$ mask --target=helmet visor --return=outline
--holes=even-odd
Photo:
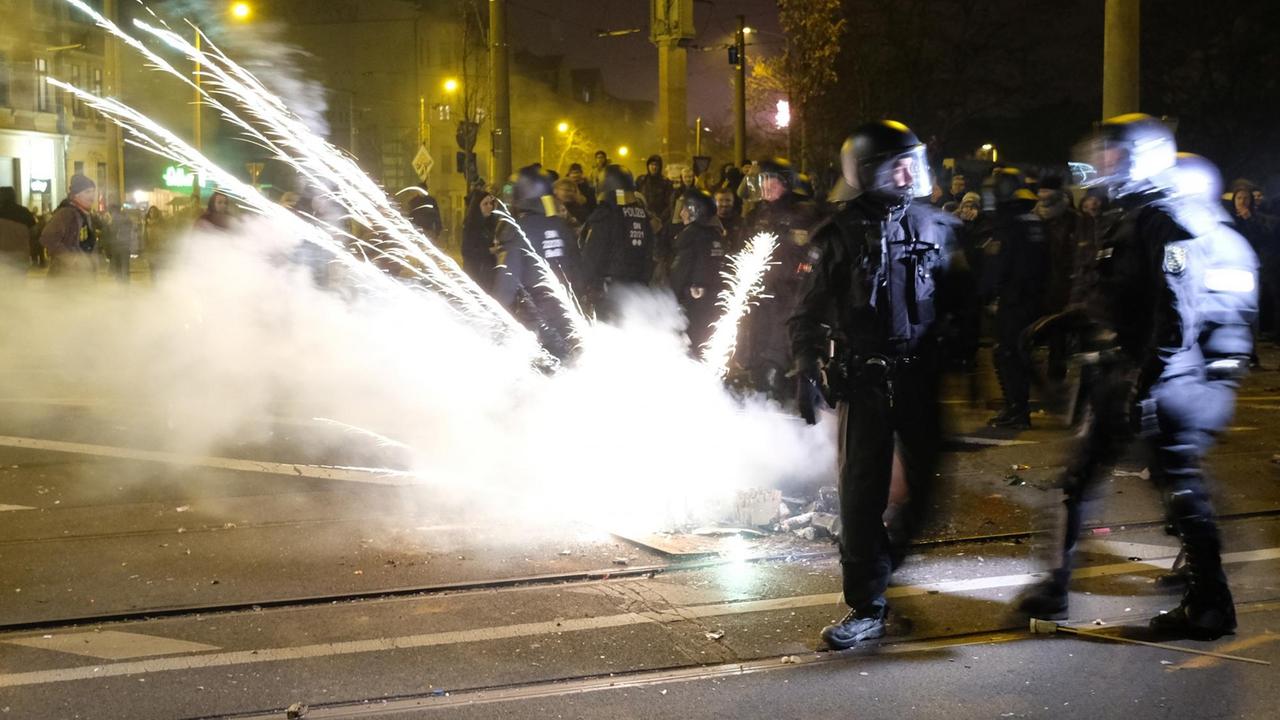
[[[925,145],[921,144],[904,152],[871,160],[874,166],[869,169],[873,172],[862,175],[868,180],[863,190],[880,194],[914,198],[928,197],[934,188]]]

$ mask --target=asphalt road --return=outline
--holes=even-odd
[[[269,435],[196,457],[159,456],[165,430],[91,397],[0,397],[0,713],[23,718],[107,718],[282,717],[293,702],[309,705],[308,717],[888,717],[1259,717],[1275,705],[1274,668],[1163,649],[1027,634],[1006,603],[1038,570],[1044,520],[1059,499],[1051,484],[1067,449],[1064,429],[1053,415],[1036,416],[1034,430],[1015,436],[980,431],[987,409],[970,407],[962,381],[947,394],[954,436],[933,526],[891,590],[894,618],[890,636],[878,647],[841,654],[817,652],[817,629],[841,614],[832,546],[788,537],[723,541],[718,556],[680,559],[612,536],[586,519],[567,526],[510,517],[494,507],[455,507],[427,497],[394,477],[331,466],[395,467],[394,453],[360,445],[309,423],[279,419]],[[1262,371],[1249,378],[1234,426],[1210,459],[1242,623],[1237,636],[1184,646],[1275,661],[1280,544],[1280,469],[1270,461],[1279,446],[1280,372]],[[1106,484],[1073,600],[1071,623],[1106,632],[1134,625],[1175,602],[1152,582],[1177,551],[1160,527],[1160,506],[1135,456]],[[1280,353],[1265,347],[1262,361],[1276,368]]]

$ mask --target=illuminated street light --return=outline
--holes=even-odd
[[[749,27],[744,27],[743,29],[743,33],[744,35],[748,35],[754,32],[753,28]]]
[[[788,128],[791,120],[791,112],[788,100],[779,99],[776,105],[775,120],[776,128],[781,129]]]
[[[563,121],[557,124],[557,131],[562,134],[569,133],[570,126],[568,122]]]
[[[446,93],[453,93],[457,91],[459,87],[459,81],[455,78],[447,78],[443,83],[443,88]]]
[[[232,4],[230,9],[232,16],[238,20],[246,20],[252,15],[252,7],[246,2],[236,2]]]
[[[624,158],[629,155],[629,148],[624,145],[617,148],[617,156]]]

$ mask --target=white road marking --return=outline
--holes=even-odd
[[[826,593],[813,595],[685,607],[678,613],[625,613],[598,617],[576,618],[388,638],[380,638],[267,649],[236,651],[28,672],[0,674],[0,687],[17,687],[148,673],[206,669],[409,649],[452,645],[651,624],[666,624],[704,617],[718,617],[828,605],[837,606],[841,603],[841,593]],[[1026,573],[907,586],[890,587],[888,597],[907,597],[938,593],[961,594],[997,588],[1025,586],[1039,580],[1042,575]],[[1153,567],[1169,568],[1172,558],[1145,563],[1126,562],[1078,569],[1073,575],[1078,578],[1102,577],[1148,571]],[[1232,564],[1280,560],[1280,547],[1225,554],[1222,562]]]
[[[1019,446],[1040,444],[1038,441],[993,438],[974,436],[945,436],[944,442],[974,445],[993,446],[1005,447],[1008,446]]]
[[[17,645],[45,650],[111,660],[124,660],[137,658],[214,651],[220,647],[199,643],[141,634],[112,631],[101,631],[35,636],[3,641],[7,644]]]
[[[14,511],[29,510],[35,509],[34,507],[17,505],[0,504],[0,512]]]
[[[1104,554],[1125,559],[1135,557],[1145,560],[1164,559],[1176,557],[1180,548],[1176,546],[1136,543],[1113,540],[1094,539],[1090,538],[1081,542],[1081,549],[1085,552]]]
[[[207,456],[200,456],[100,445],[0,435],[0,446],[78,454],[188,466],[198,466],[237,471],[263,473],[305,478],[331,480],[369,484],[403,486],[419,484],[418,480],[409,474],[375,469],[292,464]]]

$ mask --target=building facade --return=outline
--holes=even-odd
[[[46,78],[56,78],[99,94],[105,93],[108,72],[106,43],[102,32],[60,0],[0,0],[0,93],[0,186],[13,186],[22,202],[35,210],[48,211],[63,199],[70,175],[80,172],[99,183],[101,203],[118,202],[119,152],[117,137],[108,122],[82,103],[46,83]],[[89,3],[102,10],[103,1]]]

